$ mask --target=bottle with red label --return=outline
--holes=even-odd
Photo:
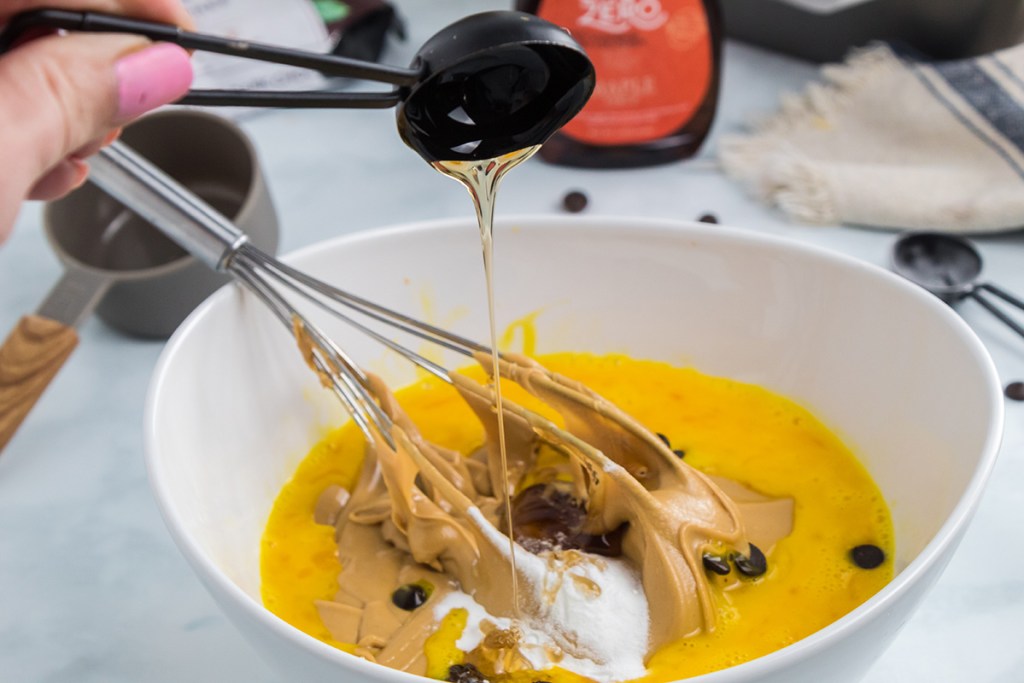
[[[550,162],[583,167],[631,167],[657,164],[687,158],[697,153],[712,125],[718,97],[722,28],[717,0],[517,0],[517,7],[567,28],[587,52],[595,66],[597,78],[595,92],[583,110],[543,146],[539,154]]]

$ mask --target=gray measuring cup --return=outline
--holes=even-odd
[[[117,275],[111,279],[109,292],[97,303],[97,316],[112,327],[130,335],[152,338],[167,338],[193,309],[211,293],[230,280],[227,276],[211,272],[161,233],[91,183],[59,201],[47,205],[43,219],[51,241],[62,261]],[[252,142],[236,124],[209,113],[187,110],[168,110],[147,116],[125,130],[121,140],[234,221],[261,248],[276,252],[278,233],[277,219]]]
[[[35,312],[22,318],[0,349],[0,445],[2,449],[78,343],[76,327],[94,311],[109,326],[133,336],[165,339],[204,298],[231,279],[213,271],[97,187],[89,184],[44,208],[44,227],[50,243],[65,268],[62,276]],[[122,140],[234,221],[262,249],[275,253],[278,240],[278,222],[252,143],[234,123],[208,113],[185,110],[160,112],[146,117],[126,129]]]

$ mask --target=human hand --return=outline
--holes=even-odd
[[[89,170],[84,159],[115,139],[121,126],[145,112],[175,100],[186,92],[193,78],[188,52],[172,44],[151,44],[145,38],[125,35],[70,34],[52,35],[26,41],[0,57],[0,151],[5,164],[0,174],[0,242],[7,238],[23,199],[56,199],[82,184]],[[114,13],[193,28],[191,20],[179,0],[0,0],[0,27],[17,13],[43,7],[56,7]]]

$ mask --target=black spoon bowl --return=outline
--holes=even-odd
[[[533,15],[519,12],[497,11],[472,15],[443,29],[424,44],[411,66],[422,74],[397,107],[398,128],[402,139],[428,161],[488,159],[542,143],[580,111],[595,87],[594,67],[581,47],[565,30]]]
[[[892,247],[891,268],[896,273],[927,290],[948,304],[953,305],[967,298],[973,299],[1024,338],[1024,328],[996,306],[983,293],[989,293],[1024,311],[1024,301],[992,284],[979,281],[983,266],[982,256],[969,241],[961,237],[944,233],[926,232],[913,232],[901,236]]]

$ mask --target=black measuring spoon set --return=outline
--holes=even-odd
[[[376,92],[209,90],[193,90],[179,101],[180,105],[309,108],[395,108],[400,137],[427,161],[483,161],[542,143],[583,108],[595,86],[594,67],[581,47],[563,28],[530,14],[511,11],[494,11],[471,15],[439,31],[419,49],[410,67],[400,67],[183,30],[176,26],[100,13],[41,8],[15,16],[0,36],[0,53],[12,48],[25,33],[45,29],[86,32],[136,34],[189,49],[312,69],[324,74],[387,84],[392,88]]]
[[[1024,327],[995,304],[994,297],[1024,312],[1024,300],[991,283],[979,281],[983,265],[980,253],[967,239],[952,234],[929,232],[913,232],[900,237],[892,247],[891,266],[894,272],[919,285],[950,305],[954,305],[966,299],[973,299],[1024,339]]]

